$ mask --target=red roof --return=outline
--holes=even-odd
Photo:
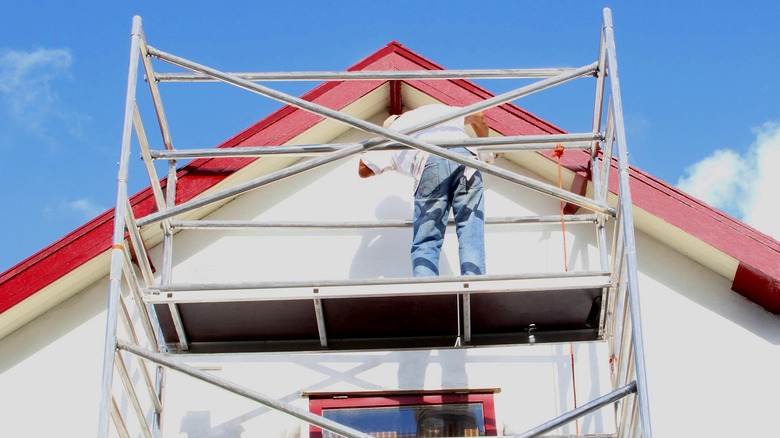
[[[780,313],[780,243],[669,185],[633,167],[631,173],[632,200],[635,205],[738,260],[740,264],[734,279],[732,289],[774,313]],[[22,302],[58,279],[111,247],[114,214],[112,210],[101,215],[0,275],[0,314]],[[246,146],[282,145],[320,121],[322,117],[287,106],[275,112],[218,146],[222,148]],[[190,200],[251,162],[253,158],[198,159],[178,171],[176,200],[180,203]],[[492,129],[503,135],[526,135],[564,132],[558,128],[511,104],[505,104],[485,112]],[[489,92],[466,80],[410,80],[402,82],[446,104],[464,106],[492,96]],[[393,41],[348,70],[436,70],[444,69]],[[337,110],[342,108],[382,85],[384,81],[327,82],[306,93],[303,98]],[[151,190],[147,188],[130,198],[136,217],[142,217],[156,210]],[[564,164],[586,177],[587,152],[565,155]],[[610,178],[611,189],[615,191],[617,177]]]

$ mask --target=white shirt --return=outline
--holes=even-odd
[[[365,154],[361,161],[377,175],[389,170],[393,170],[405,175],[413,177],[415,182],[413,190],[417,188],[429,154],[424,151],[415,148],[389,151],[372,151]],[[453,112],[455,108],[442,104],[429,104],[400,115],[388,128],[395,131],[401,131],[444,116]],[[437,142],[466,139],[470,138],[464,127],[464,118],[462,116],[410,135],[412,138],[427,142]]]

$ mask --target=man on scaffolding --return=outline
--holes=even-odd
[[[362,156],[359,166],[359,177],[366,178],[391,170],[413,177],[415,181],[414,192],[413,236],[411,250],[413,273],[414,277],[438,276],[440,253],[447,225],[450,209],[453,213],[459,245],[460,275],[482,275],[486,274],[484,242],[484,203],[482,174],[477,170],[418,149],[399,149],[401,150],[371,151]],[[485,116],[481,112],[464,117],[459,117],[412,134],[414,139],[431,143],[469,139],[465,124],[471,125],[478,137],[488,137],[489,129]],[[403,131],[428,121],[441,118],[453,111],[452,107],[440,104],[433,104],[423,106],[400,115],[391,115],[384,123],[384,127],[397,131]],[[469,157],[473,154],[464,147],[458,147],[449,150]]]

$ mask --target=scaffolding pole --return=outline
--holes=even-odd
[[[603,133],[583,133],[581,134],[561,134],[474,138],[467,140],[463,140],[444,142],[431,142],[432,145],[446,148],[467,147],[474,147],[477,152],[492,152],[537,151],[552,150],[557,144],[565,144],[568,149],[581,150],[590,149],[592,141],[604,140]],[[310,156],[339,150],[359,145],[362,143],[333,143],[325,144],[247,147],[219,149],[201,149],[179,150],[149,151],[152,159],[180,159],[203,158],[256,157],[281,155],[300,156]],[[377,146],[371,150],[387,150],[400,149],[409,147],[395,143],[389,143],[384,146]]]
[[[594,202],[590,199],[509,171],[496,166],[481,162],[413,138],[407,135],[447,121],[481,111],[586,75],[591,75],[595,70],[597,63],[578,68],[572,72],[541,81],[459,109],[455,109],[449,114],[418,125],[402,132],[397,132],[311,102],[276,91],[164,52],[148,47],[150,55],[178,66],[203,73],[228,83],[288,104],[294,107],[341,122],[352,127],[381,137],[323,155],[303,163],[299,163],[273,173],[213,194],[199,198],[139,219],[139,225],[143,226],[156,222],[223,200],[276,181],[373,148],[387,141],[392,140],[410,147],[416,148],[504,179],[594,211],[611,215],[614,213],[611,207]]]
[[[122,273],[122,264],[125,228],[125,216],[128,196],[127,191],[128,185],[129,161],[135,104],[135,96],[138,71],[138,54],[141,30],[141,18],[136,16],[133,20],[129,69],[125,107],[120,166],[117,179],[118,186],[116,207],[114,217],[114,226],[109,279],[110,284],[108,297],[106,331],[104,350],[104,361],[102,371],[102,390],[98,431],[98,437],[107,438],[109,431],[109,420],[112,408],[112,389],[115,364],[115,356],[117,345],[117,329]]]
[[[374,229],[397,228],[409,228],[413,226],[412,220],[402,220],[347,221],[339,222],[297,221],[281,221],[277,222],[265,221],[217,220],[183,220],[171,221],[172,229],[277,229],[281,228],[290,229]],[[599,217],[593,214],[581,215],[572,215],[509,217],[489,218],[485,220],[485,225],[513,225],[560,224],[562,218],[568,224],[597,223]],[[456,223],[450,219],[447,226],[451,226]]]
[[[574,70],[570,68],[559,68],[555,69],[505,69],[437,70],[383,71],[352,71],[330,72],[277,72],[227,73],[251,82],[270,81],[333,81],[356,80],[370,80],[445,79],[481,79],[544,78],[556,76]],[[157,73],[153,76],[157,82],[211,82],[220,80],[208,75],[199,73]]]
[[[629,181],[629,170],[611,12],[607,7],[603,12],[598,61],[579,68],[551,69],[526,69],[347,72],[227,73],[160,51],[146,44],[140,17],[134,17],[117,194],[108,299],[99,428],[99,437],[108,437],[110,420],[122,437],[129,434],[112,392],[114,371],[119,374],[146,437],[155,434],[161,420],[163,375],[159,373],[155,389],[148,374],[143,377],[153,399],[155,423],[147,426],[120,349],[145,360],[198,378],[343,436],[364,438],[368,435],[194,369],[163,355],[117,338],[118,319],[121,315],[134,339],[135,329],[120,298],[123,274],[140,307],[138,313],[148,340],[163,352],[166,344],[152,304],[168,305],[182,349],[187,350],[186,332],[176,310],[179,303],[313,299],[321,347],[328,347],[323,303],[326,299],[387,296],[463,295],[464,314],[468,313],[471,294],[591,288],[604,291],[599,336],[606,331],[611,351],[618,355],[618,373],[613,392],[519,436],[538,436],[631,394],[633,403],[620,402],[624,423],[618,428],[629,436],[651,438],[650,421],[638,285],[636,251]],[[372,149],[402,148],[417,148],[589,210],[594,214],[490,219],[491,224],[546,224],[560,221],[596,224],[601,271],[510,276],[459,277],[448,279],[413,279],[191,284],[172,282],[173,234],[180,229],[349,229],[410,227],[411,220],[326,223],[313,221],[278,222],[178,220],[174,217],[279,180]],[[352,143],[220,149],[174,150],[157,82],[173,82],[221,81],[377,136],[364,142]],[[471,78],[545,78],[535,83],[477,102],[399,133],[364,120],[254,83],[263,81],[425,80]],[[448,143],[430,143],[417,140],[411,134],[449,120],[482,111],[584,76],[597,77],[591,133],[478,138]],[[590,150],[589,166],[593,180],[593,199],[448,151],[452,147],[470,146],[481,152],[541,151],[558,144],[566,144],[569,149]],[[181,204],[175,204],[176,159],[187,158],[256,157],[275,155],[310,156],[314,158]],[[127,192],[132,132],[136,132],[158,211],[139,219],[134,216]],[[140,59],[146,72],[165,151],[151,150],[135,103]],[[155,284],[140,228],[160,221],[164,234],[161,285]],[[617,165],[617,209],[607,204],[609,175],[613,165],[613,143]],[[151,161],[157,159],[170,160],[166,192],[164,197]],[[125,236],[129,235],[144,279],[142,287],[126,257]],[[150,57],[187,69],[193,73],[156,73],[151,66]],[[605,221],[616,217],[612,251],[607,253]],[[462,336],[467,342],[471,335],[470,317],[465,318]],[[603,114],[607,83],[609,90],[605,124]]]
[[[636,382],[631,383],[607,394],[591,401],[550,421],[528,431],[512,438],[531,438],[541,436],[559,427],[576,420],[595,411],[613,403],[631,394],[636,392]]]
[[[607,47],[608,64],[615,122],[615,133],[617,138],[618,158],[619,189],[622,214],[622,222],[620,226],[624,231],[627,280],[631,314],[633,339],[641,425],[642,434],[644,438],[652,438],[644,349],[636,253],[636,244],[633,223],[633,214],[629,183],[629,168],[620,88],[611,11],[605,7],[603,12],[604,30]]]
[[[234,393],[258,402],[272,409],[291,415],[304,421],[340,435],[346,438],[372,438],[371,436],[341,424],[288,404],[280,402],[268,396],[213,376],[205,372],[170,359],[162,355],[145,350],[120,340],[117,344],[117,348],[128,352],[171,369],[198,379]]]

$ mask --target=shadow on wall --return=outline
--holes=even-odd
[[[211,414],[207,411],[190,411],[185,416],[182,421],[180,432],[185,434],[189,438],[215,438],[213,437],[227,438],[240,437],[244,429],[241,423],[245,420],[244,416],[238,417],[228,422],[213,428],[211,426]]]
[[[468,377],[465,367],[467,360],[467,353],[465,349],[454,349],[452,350],[439,350],[436,358],[432,358],[432,351],[428,350],[412,351],[406,355],[406,360],[400,361],[397,376],[399,389],[408,390],[421,390],[425,388],[426,373],[433,359],[440,364],[442,374],[441,389],[459,389],[468,388]]]
[[[559,359],[556,361],[558,384],[558,409],[561,414],[583,405],[604,395],[598,391],[601,386],[600,375],[597,361],[592,359],[588,361],[590,369],[588,383],[584,385],[576,383],[576,376],[578,369],[571,369],[574,358],[582,354],[597,358],[596,346],[594,343],[579,343],[575,344],[563,344],[555,345],[553,349],[555,356]],[[578,431],[604,430],[603,416],[596,411],[578,419],[578,423],[572,422],[563,425],[560,429],[563,434],[572,435]],[[590,386],[589,393],[580,392],[576,394],[576,401],[569,398],[575,394],[574,388],[581,390]]]
[[[367,229],[362,235],[362,239],[359,246],[354,255],[349,274],[349,278],[354,279],[377,278],[406,278],[412,276],[410,253],[412,237],[412,228],[408,227],[399,229]],[[375,210],[376,219],[380,221],[385,220],[411,219],[414,205],[398,196],[388,196],[379,203]],[[446,254],[442,252],[440,264],[442,268],[442,275],[450,275],[445,271],[449,265],[446,258]],[[447,232],[447,239],[456,238],[454,233]],[[390,259],[394,263],[389,263]]]
[[[228,421],[212,426],[211,411],[188,411],[182,419],[179,432],[185,434],[187,438],[234,438],[241,437],[246,430],[243,424],[252,419],[267,414],[276,412],[274,410],[258,403],[258,407],[239,416],[233,418]],[[294,392],[276,400],[282,403],[289,404],[300,398],[300,392]]]
[[[403,352],[387,352],[364,355],[346,353],[310,354],[293,354],[285,356],[283,360],[291,370],[290,376],[296,375],[292,368],[299,367],[312,372],[318,377],[317,381],[305,383],[277,399],[284,403],[295,403],[301,400],[303,393],[361,392],[393,391],[454,390],[469,388],[474,383],[469,380],[466,368],[470,365],[488,364],[517,366],[547,364],[558,366],[558,397],[565,404],[571,381],[568,344],[556,349],[551,348],[548,354],[530,356],[514,353],[469,356],[469,349],[420,350]],[[179,421],[179,432],[188,438],[228,438],[237,437],[246,432],[251,432],[249,422],[262,416],[275,413],[272,409],[258,404],[258,407],[216,425],[212,425],[214,412],[198,410],[187,412]],[[396,381],[371,382],[369,376],[375,376],[379,369],[390,364],[398,365]],[[273,355],[261,355],[249,357],[232,357],[237,362],[251,361],[253,367],[261,367],[265,364],[278,364],[280,357]],[[587,430],[600,427],[602,421],[595,412],[582,420],[581,429]],[[299,420],[290,417],[291,421],[283,426],[288,436],[298,436]],[[244,386],[262,393],[267,392],[257,374],[253,374],[252,384]],[[598,396],[598,382],[593,383],[590,394],[580,394],[580,400],[590,400]],[[439,371],[442,378],[434,380]],[[563,404],[560,408],[566,410],[570,408]],[[185,375],[182,379],[191,379]]]
[[[207,220],[253,220],[272,210],[289,198],[293,198],[297,194],[332,170],[339,163],[329,163],[296,175],[290,176],[284,179],[284,183],[276,183],[265,185],[245,193],[233,199],[202,219]],[[174,267],[189,259],[224,238],[234,236],[246,236],[253,237],[261,234],[256,230],[211,230],[207,231],[197,230],[181,230],[174,239],[173,263]],[[162,243],[150,249],[153,265],[163,267]],[[197,238],[191,237],[197,235]]]
[[[302,355],[287,356],[291,363],[308,369],[326,378],[304,388],[293,391],[277,400],[289,404],[301,399],[301,390],[308,392],[331,391],[336,387],[358,388],[363,391],[386,391],[394,389],[386,382],[381,385],[367,381],[362,376],[388,363],[397,362],[398,368],[396,390],[408,390],[421,391],[425,389],[426,376],[431,366],[438,365],[441,369],[441,389],[459,389],[468,388],[468,378],[466,372],[466,365],[470,360],[465,349],[431,351],[427,350],[411,351],[401,355],[391,353],[371,355],[361,357],[350,354],[328,354],[323,360],[309,361],[312,356]],[[217,425],[212,425],[212,413],[208,411],[189,411],[181,418],[179,432],[190,438],[229,438],[241,436],[246,430],[243,424],[250,420],[274,412],[271,408],[259,405],[257,408]],[[253,360],[277,362],[279,357],[270,356],[252,357]],[[497,362],[515,362],[517,357],[494,357]],[[351,368],[342,371],[332,368],[336,364],[353,364]],[[257,387],[257,383],[250,388],[264,394],[263,388]],[[486,359],[483,357],[475,360],[481,361]],[[183,379],[191,379],[184,375]]]

